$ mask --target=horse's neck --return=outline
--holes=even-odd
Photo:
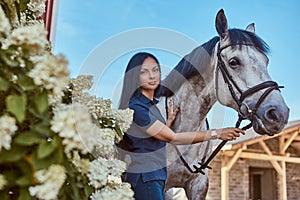
[[[180,111],[172,128],[173,128],[175,132],[188,131],[194,131],[203,129],[204,122],[207,115],[209,111],[212,107],[216,101],[215,89],[214,74],[213,66],[209,66],[212,67],[203,73],[192,78],[184,83],[176,93],[176,99],[180,108]]]
[[[196,131],[206,129],[205,122],[206,117],[209,111],[212,107],[216,101],[215,84],[215,65],[216,67],[215,59],[206,60],[204,59],[200,59],[196,56],[197,59],[191,59],[195,62],[191,62],[197,69],[199,73],[195,76],[184,82],[175,93],[174,97],[176,106],[180,106],[180,111],[177,115],[174,123],[172,127],[175,133],[181,132]],[[180,152],[187,163],[193,170],[193,165],[198,165],[198,161],[208,155],[213,145],[211,141],[207,141],[192,145],[178,145],[177,147]],[[168,145],[168,162],[174,164],[175,168],[182,166],[181,161],[175,162],[178,158],[178,153],[175,153],[173,145]],[[172,173],[172,169],[170,169],[170,173]]]
[[[213,70],[210,70],[212,74],[203,74],[196,76],[185,82],[179,89],[176,93],[175,97],[180,107],[180,111],[177,116],[172,128],[174,132],[178,132],[197,131],[206,129],[205,123],[205,119],[209,111],[212,107],[216,100],[216,95],[215,95]],[[186,162],[187,162],[192,170],[194,165],[198,166],[198,162],[204,158],[209,154],[214,144],[210,141],[206,141],[192,145],[178,145],[177,148]],[[173,145],[168,146],[168,163],[174,163],[174,165],[183,166],[180,160],[178,164],[175,160],[178,159],[178,153],[174,153]]]

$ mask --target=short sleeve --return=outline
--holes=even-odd
[[[153,114],[152,107],[154,106],[152,106],[149,108],[146,106],[139,104],[133,104],[128,107],[134,110],[133,119],[134,124],[138,126],[140,128],[145,131],[157,120],[159,120]]]
[[[134,110],[133,121],[138,125],[144,127],[142,126],[146,126],[150,124],[151,122],[151,120],[149,116],[149,111],[145,108],[137,106],[136,106]]]

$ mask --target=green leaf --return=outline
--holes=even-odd
[[[16,180],[16,184],[20,186],[28,186],[32,184],[33,182],[33,180],[31,176],[25,175],[21,177]]]
[[[32,130],[38,133],[39,133],[44,136],[48,136],[49,138],[51,131],[49,125],[40,124],[36,124],[30,128],[32,129]]]
[[[10,200],[9,197],[10,199],[9,195],[6,194],[8,193],[7,189],[3,189],[5,190],[0,190],[0,195],[2,199],[0,200]]]
[[[0,58],[3,60],[6,65],[11,67],[15,67],[19,66],[19,62],[16,60],[12,60],[10,59],[10,55],[6,55],[6,53],[2,51],[0,54]]]
[[[36,150],[33,152],[32,157],[32,165],[35,170],[39,170],[47,168],[51,165],[54,164],[61,164],[63,161],[63,155],[62,146],[61,148],[57,148],[52,154],[45,158],[41,159],[38,158],[38,151]]]
[[[17,165],[19,169],[18,170],[20,173],[21,171],[23,175],[27,175],[31,174],[32,176],[32,171],[33,171],[31,166],[30,155],[27,157],[25,157],[17,162],[16,165]]]
[[[32,200],[32,198],[30,194],[28,189],[27,188],[25,189],[21,188],[23,189],[20,189],[20,194],[17,200]]]
[[[0,77],[0,91],[7,91],[8,87],[9,89],[10,83],[9,82],[5,80]]]
[[[19,84],[22,88],[23,89],[26,91],[35,89],[37,87],[34,83],[33,79],[29,77],[24,74],[19,74],[18,77],[18,82]]]
[[[24,146],[30,146],[34,144],[37,144],[43,141],[45,139],[42,136],[37,133],[28,131],[26,132],[21,133],[15,137],[14,141],[18,144]]]
[[[28,149],[26,148],[28,147],[23,147],[18,145],[12,144],[11,149],[9,151],[4,149],[1,150],[0,155],[0,163],[10,162],[14,162],[17,161],[23,157],[26,153]]]
[[[36,107],[37,110],[40,114],[44,112],[48,109],[49,106],[48,101],[48,93],[46,91],[42,91],[44,92],[39,93],[36,95],[35,95],[34,99],[34,103]]]
[[[30,158],[32,157],[29,155],[27,155],[23,157],[25,158],[18,160],[20,161],[14,162],[15,167],[16,165],[15,169],[19,173],[14,173],[18,176],[14,179],[15,185],[22,186],[28,186],[32,185],[34,181],[33,174],[33,170],[30,162],[31,162]]]
[[[123,137],[123,133],[119,126],[116,126],[115,129],[117,135],[122,139]]]
[[[22,0],[21,2],[20,0],[19,7],[21,12],[24,12],[27,8],[27,4],[31,1],[29,0]]]
[[[52,153],[54,152],[58,145],[58,142],[55,138],[53,139],[44,140],[43,143],[42,141],[38,147],[38,150],[37,155],[39,159],[42,159],[48,156]]]
[[[6,106],[9,112],[16,116],[16,118],[21,124],[24,120],[26,115],[26,102],[27,104],[26,97],[24,96],[15,95],[11,95],[6,98]]]

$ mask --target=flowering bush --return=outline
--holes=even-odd
[[[0,195],[2,199],[94,199],[133,199],[133,193],[128,183],[122,183],[120,178],[125,169],[125,163],[115,158],[116,150],[114,144],[121,140],[122,134],[130,126],[133,114],[131,110],[112,110],[110,101],[92,96],[88,92],[92,85],[92,76],[81,76],[70,80],[66,59],[61,55],[54,55],[48,50],[50,45],[46,38],[46,32],[42,23],[36,19],[44,12],[45,0],[28,0],[24,1],[12,0],[3,0],[0,5],[0,96],[2,100],[0,104]]]

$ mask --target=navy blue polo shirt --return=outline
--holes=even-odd
[[[134,187],[140,176],[141,176],[143,182],[154,180],[167,180],[166,157],[166,142],[156,139],[145,132],[156,120],[158,120],[165,124],[165,121],[156,105],[159,101],[155,99],[153,101],[147,98],[147,97],[140,93],[136,97],[131,99],[128,107],[134,110],[133,121],[132,125],[126,132],[123,139],[123,143],[126,143],[127,147],[131,160],[129,164],[125,178],[125,181],[130,183]]]

